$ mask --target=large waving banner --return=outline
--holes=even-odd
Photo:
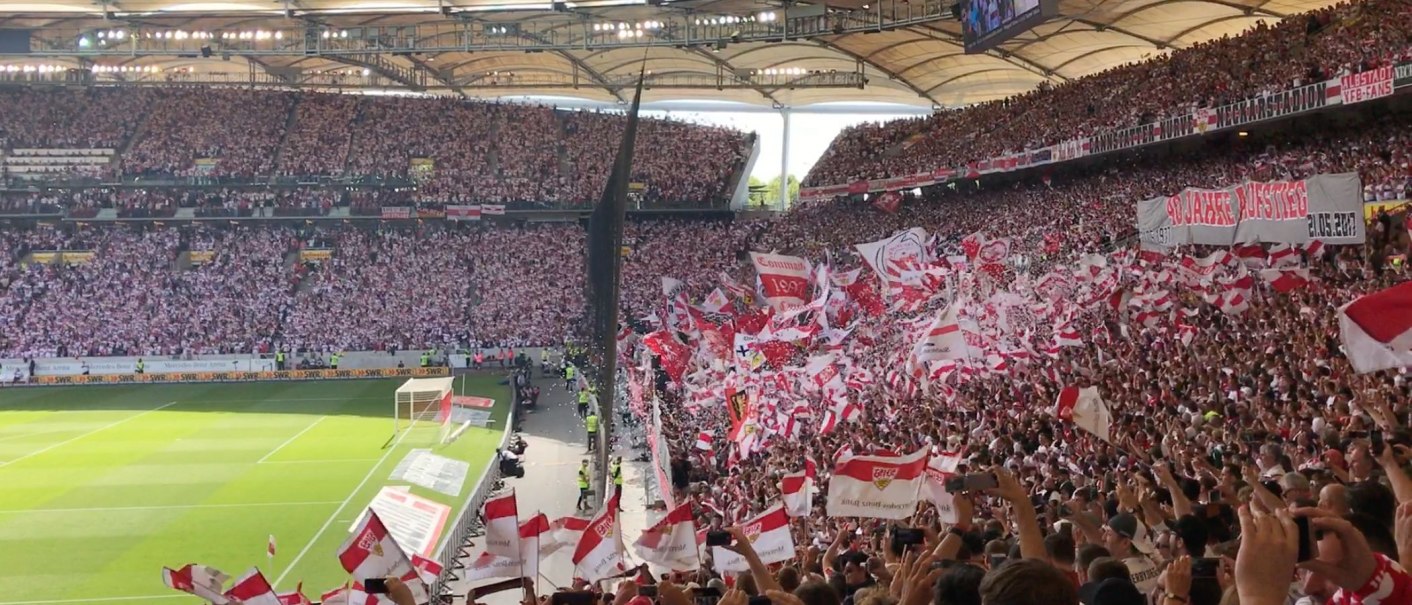
[[[1362,187],[1357,173],[1319,174],[1306,179],[1294,181],[1248,182],[1220,190],[1186,189],[1174,196],[1139,201],[1137,205],[1137,224],[1144,245],[1166,247],[1185,244],[1224,245],[1261,242],[1298,244],[1316,240],[1329,244],[1361,244],[1367,239],[1362,214]]]
[[[763,293],[769,305],[777,311],[783,311],[804,305],[809,289],[810,267],[808,261],[799,257],[757,252],[751,252],[751,257],[760,279]]]

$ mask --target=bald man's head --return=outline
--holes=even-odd
[[[1341,517],[1350,513],[1350,509],[1347,488],[1341,484],[1331,484],[1322,488],[1319,494],[1318,507],[1330,511]]]

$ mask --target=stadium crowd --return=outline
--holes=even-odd
[[[1345,3],[1271,24],[1262,21],[1244,34],[1193,44],[1166,54],[1055,85],[1045,85],[1019,96],[915,119],[855,126],[841,134],[804,181],[806,186],[841,184],[857,180],[916,174],[1046,146],[1116,128],[1151,123],[1167,117],[1190,114],[1197,108],[1210,108],[1408,59],[1412,50],[1408,34],[1412,15],[1399,0],[1369,0]]]
[[[201,179],[229,184],[269,177],[355,177],[379,179],[402,188],[417,185],[409,200],[425,207],[481,203],[537,206],[580,206],[597,201],[625,121],[621,115],[561,111],[544,106],[435,99],[181,88],[162,90],[6,91],[0,97],[0,148],[109,148],[121,151],[118,176]],[[633,179],[642,183],[644,203],[695,206],[718,204],[728,198],[727,182],[743,167],[749,139],[738,131],[655,119],[643,119]]]

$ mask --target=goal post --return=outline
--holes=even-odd
[[[394,436],[399,437],[420,423],[425,423],[432,426],[440,425],[444,430],[449,426],[454,377],[442,377],[440,378],[410,378],[396,390],[394,404]]]

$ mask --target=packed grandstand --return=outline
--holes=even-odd
[[[985,178],[978,174],[910,192],[894,211],[877,208],[858,191],[815,201],[762,221],[724,215],[634,216],[625,232],[622,349],[639,413],[656,397],[670,465],[664,499],[683,506],[701,529],[745,524],[788,497],[780,478],[801,472],[820,485],[791,507],[793,550],[742,573],[705,570],[671,579],[706,586],[716,579],[778,605],[1119,604],[1412,604],[1412,481],[1408,475],[1412,385],[1403,369],[1356,372],[1339,328],[1344,303],[1406,283],[1411,244],[1403,201],[1412,196],[1412,119],[1396,98],[1364,110],[1354,106],[1268,127]],[[463,221],[159,223],[92,221],[30,226],[17,220],[0,232],[0,358],[556,346],[582,334],[585,230],[578,222]],[[590,205],[603,187],[622,117],[517,105],[273,92],[87,89],[0,91],[0,137],[8,148],[107,148],[121,152],[86,176],[106,185],[6,189],[0,199],[2,214],[169,218],[185,207],[202,216],[323,216],[342,206],[376,217],[384,207],[500,204],[557,207]],[[1279,94],[1308,84],[1404,64],[1412,55],[1412,10],[1399,0],[1368,0],[1342,5],[1004,101],[844,131],[805,183],[825,187],[924,173]],[[1134,218],[1137,201],[1255,181],[1288,181],[1341,173],[1357,173],[1367,211],[1366,244],[1195,247],[1159,251],[1140,245]],[[746,154],[746,134],[667,121],[645,122],[633,179],[646,184],[646,206],[720,208]],[[997,485],[911,504],[893,525],[921,527],[924,550],[905,555],[888,521],[827,514],[845,460],[900,460],[914,453],[949,464],[944,473],[995,472]],[[808,311],[788,313],[765,306],[748,250],[809,260]],[[855,254],[857,247],[921,227],[919,264],[889,273]],[[241,185],[239,178],[312,175],[412,181],[418,157],[435,162],[419,186]],[[954,321],[972,354],[919,359],[920,344],[960,300],[969,301]],[[1076,393],[1097,393],[1106,412],[1100,425],[1053,411]],[[1298,562],[1295,517],[1308,519],[1319,538],[1309,561]],[[83,264],[27,263],[36,251],[93,251]],[[124,177],[214,178],[201,185],[119,184]],[[686,605],[679,590],[662,585],[663,605]],[[622,605],[640,590],[628,583],[612,587]],[[327,260],[301,262],[306,250],[332,250]],[[1388,308],[1408,326],[1406,301]],[[880,491],[896,478],[873,476]]]

